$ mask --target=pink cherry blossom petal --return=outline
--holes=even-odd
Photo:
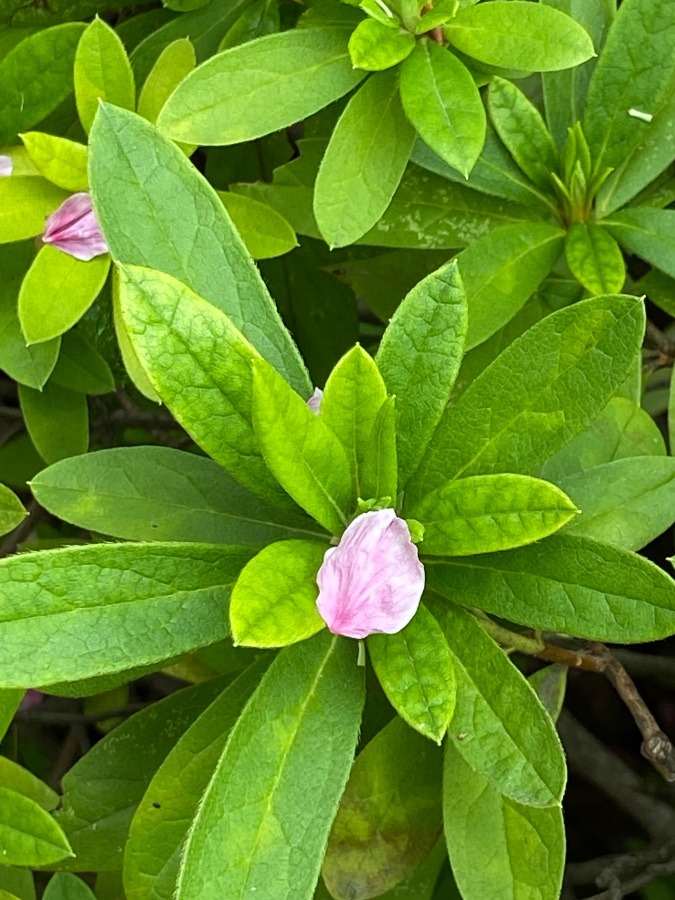
[[[7,155],[0,155],[0,177],[11,176],[13,171],[13,161],[11,157]]]
[[[317,603],[319,613],[332,633],[360,639],[374,633],[392,634],[401,630],[410,622],[418,608],[424,587],[425,574],[406,522],[397,516],[393,508],[360,514],[346,529],[337,547],[327,550],[317,576],[317,582],[320,590]]]
[[[44,243],[49,244],[82,261],[88,261],[97,256],[108,252],[108,247],[102,235],[92,207],[90,195],[85,191],[71,196],[48,218],[42,238]]]
[[[313,412],[317,415],[319,414],[322,400],[323,398],[323,392],[320,388],[316,387],[311,397],[307,400],[307,404]]]

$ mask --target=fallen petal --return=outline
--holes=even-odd
[[[42,238],[43,242],[51,245],[82,261],[88,261],[97,256],[108,252],[108,247],[102,235],[92,207],[90,195],[85,191],[71,196],[48,218]]]
[[[317,603],[319,613],[332,633],[360,639],[374,633],[392,634],[401,630],[410,622],[418,608],[424,587],[425,574],[406,522],[397,516],[393,508],[360,514],[347,528],[337,546],[327,551],[316,579],[320,590]]]
[[[4,176],[8,176],[12,175],[13,169],[13,162],[11,157],[6,155],[0,155],[0,177]]]
[[[323,391],[317,387],[314,391],[311,397],[307,400],[307,404],[313,412],[317,415],[319,414],[322,400],[323,398]]]

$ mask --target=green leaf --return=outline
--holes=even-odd
[[[568,265],[572,273],[591,294],[619,293],[623,287],[627,276],[621,249],[607,230],[592,222],[578,222],[573,224],[567,233],[565,241],[565,254]]]
[[[669,457],[635,456],[605,463],[560,479],[559,484],[581,509],[582,514],[568,525],[565,532],[584,536],[628,550],[639,550],[664,532],[675,520],[675,459]]]
[[[152,385],[145,370],[141,364],[124,321],[121,307],[120,294],[120,280],[117,267],[113,267],[111,277],[112,299],[112,307],[114,330],[123,364],[132,383],[141,394],[154,403],[161,404],[161,399]]]
[[[67,191],[79,192],[88,190],[87,163],[87,149],[85,145],[60,137],[38,132],[30,132],[20,135],[30,158],[40,173],[49,181]]]
[[[466,290],[469,321],[469,331],[467,337],[467,350],[481,343],[495,333],[515,315],[550,272],[560,257],[564,244],[564,232],[558,227],[543,223],[526,223],[498,228],[474,242],[458,256],[459,269]]]
[[[31,871],[26,869],[15,868],[3,865],[0,869],[0,883],[1,889],[6,891],[6,896],[2,900],[36,900],[36,892],[33,875]]]
[[[346,94],[362,80],[364,73],[352,68],[347,50],[348,32],[344,27],[298,29],[262,37],[218,54],[201,65],[184,79],[168,100],[158,119],[159,128],[174,140],[207,145],[227,145],[250,140],[291,125],[311,115]],[[266,64],[261,68],[260,61],[264,56]]]
[[[41,248],[24,278],[19,295],[18,310],[20,323],[28,344],[44,342],[59,336],[78,322],[100,293],[107,278],[110,266],[110,257],[106,254],[84,262],[55,247],[47,245]]]
[[[280,19],[279,6],[277,0],[254,0],[254,2],[247,6],[231,27],[227,31],[219,45],[218,52],[243,44],[260,37],[280,31]]]
[[[395,397],[389,397],[380,408],[374,423],[370,438],[366,446],[361,471],[361,486],[364,497],[380,500],[386,497],[395,498],[398,492],[397,479],[396,420]]]
[[[444,828],[453,874],[465,900],[481,900],[488,897],[492,900],[559,900],[565,859],[565,836],[562,812],[558,805],[540,808],[520,804],[499,793],[484,776],[473,770],[451,742],[446,742],[443,784]]]
[[[31,488],[40,505],[59,517],[80,527],[127,540],[188,541],[224,544],[263,544],[289,537],[322,536],[318,526],[299,512],[283,510],[266,503],[240,486],[211,460],[166,447],[148,447],[117,448],[99,451],[60,462],[40,472],[31,482]]]
[[[506,552],[444,561],[428,560],[426,567],[427,582],[431,588],[454,602],[471,607],[477,606],[513,622],[548,631],[558,631],[587,639],[623,643],[654,640],[672,633],[675,626],[675,582],[661,569],[642,557],[587,538],[561,534],[550,537],[544,542]]]
[[[591,426],[547,461],[542,468],[542,477],[557,483],[563,478],[614,460],[637,456],[665,456],[667,452],[662,434],[651,416],[635,402],[624,397],[614,397]]]
[[[582,431],[596,418],[628,374],[641,344],[644,325],[644,310],[641,303],[630,297],[610,296],[586,300],[547,316],[510,345],[467,389],[442,418],[409,491],[408,504],[445,483],[449,478],[498,472],[531,473],[562,446]]]
[[[332,820],[349,773],[358,736],[364,697],[363,670],[356,666],[354,643],[325,633],[282,651],[272,664],[234,728],[188,837],[176,894],[177,900],[216,900],[258,892],[262,897],[273,883],[278,894],[304,900],[312,898]],[[259,740],[260,721],[277,722],[272,740]],[[223,816],[222,809],[237,809],[237,816]]]
[[[412,53],[415,46],[415,38],[411,33],[401,28],[396,29],[380,23],[371,18],[367,18],[359,23],[349,39],[349,52],[353,66],[358,69],[369,71],[381,71],[394,66],[402,61]]]
[[[511,799],[529,806],[544,807],[560,802],[566,779],[564,756],[552,722],[528,682],[473,617],[451,603],[434,601],[432,609],[444,632],[454,656],[457,682],[457,704],[448,734],[455,747],[470,767],[487,779],[493,787]],[[436,564],[427,566],[427,572],[437,572]]]
[[[261,362],[254,365],[253,388],[253,427],[267,465],[287,493],[328,531],[338,535],[344,530],[353,501],[351,470],[345,450],[339,440],[327,426],[272,368]]]
[[[251,553],[243,548],[230,549],[219,545],[158,543],[80,546],[2,560],[0,564],[0,583],[12,584],[11,596],[0,602],[0,637],[7,653],[0,662],[0,687],[21,687],[87,678],[165,660],[224,638],[228,633],[227,602],[232,584]]]
[[[421,604],[411,622],[401,631],[395,634],[372,634],[367,641],[370,658],[379,681],[391,704],[402,718],[416,731],[440,744],[452,718],[455,707],[456,691],[454,661],[443,633],[434,616]]]
[[[76,48],[85,26],[75,21],[42,30],[28,36],[9,51],[0,62],[0,142],[5,142],[21,132],[33,127],[53,111],[73,93],[73,67]],[[5,203],[0,203],[1,210]]]
[[[332,827],[322,871],[323,877],[332,897],[338,900],[357,900],[380,895],[397,885],[414,872],[433,848],[441,828],[441,760],[439,751],[405,725],[401,719],[395,718],[372,739],[356,759]]]
[[[331,247],[341,247],[353,243],[365,234],[378,222],[389,205],[400,182],[409,159],[416,133],[405,117],[401,103],[396,71],[373,74],[351,99],[337,123],[320,166],[315,184],[314,211],[320,232]]]
[[[53,818],[34,801],[0,785],[0,841],[2,845],[3,865],[29,866],[33,867],[53,864],[72,854],[70,846],[63,832]]]
[[[203,795],[233,727],[270,661],[266,655],[259,663],[248,668],[219,694],[177,741],[154,775],[134,815],[124,853],[124,876],[125,896],[130,900],[172,900],[175,890],[182,847]]]
[[[565,697],[568,667],[561,664],[556,663],[538,670],[527,678],[529,683],[535,690],[544,707],[554,722],[558,721],[561,713]]]
[[[240,331],[263,355],[285,375],[297,390],[310,393],[311,387],[301,359],[258,273],[216,193],[179,150],[139,116],[103,104],[93,127],[90,142],[90,176],[94,206],[112,256],[117,261],[154,268],[173,276],[229,316]],[[115,188],[118,183],[125,183],[124,192]]]
[[[196,66],[196,59],[194,47],[188,38],[180,38],[167,46],[161,53],[145,81],[139,95],[137,110],[139,114],[150,122],[155,123],[166,101],[178,85]]]
[[[397,446],[399,473],[399,488],[403,488],[419,462],[447,404],[461,362],[467,329],[467,314],[465,294],[456,263],[453,261],[425,278],[407,295],[390,321],[381,341],[376,360],[389,393],[395,395],[398,421]]]
[[[60,339],[28,347],[21,330],[17,310],[17,299],[23,278],[34,257],[34,248],[29,244],[14,244],[0,247],[0,368],[15,380],[32,388],[41,389],[49,377],[57,361],[59,353]]]
[[[91,890],[83,880],[69,873],[57,873],[50,880],[43,895],[43,900],[96,900],[95,896]]]
[[[538,110],[520,89],[511,82],[501,78],[496,77],[491,80],[488,95],[490,114],[497,133],[523,172],[537,185],[545,191],[551,191],[551,173],[558,171],[558,153],[554,142]]]
[[[17,763],[0,755],[0,787],[9,789],[31,800],[47,812],[52,811],[58,804],[60,800],[58,794],[31,772]]]
[[[543,96],[548,126],[558,146],[564,143],[569,129],[582,118],[589,82],[597,61],[594,57],[582,65],[560,72],[546,73],[542,75]],[[597,54],[601,51],[608,31],[616,14],[616,0],[541,0],[544,4],[572,16],[590,35]]]
[[[509,549],[534,542],[555,532],[577,515],[578,510],[566,494],[549,482],[523,475],[502,474],[480,475],[450,481],[428,494],[410,509],[410,514],[425,526],[422,552],[443,556],[462,556]]]
[[[47,216],[54,212],[69,195],[45,179],[31,176],[14,175],[0,179],[0,243],[16,242],[42,234]]]
[[[4,738],[10,726],[14,716],[23,698],[24,694],[24,690],[0,690],[0,741]]]
[[[10,489],[0,483],[0,536],[11,531],[23,521],[27,514],[27,512],[20,500]]]
[[[135,352],[154,389],[199,446],[253,492],[284,502],[285,498],[264,462],[251,424],[252,384],[252,361],[258,357],[257,352],[237,330],[227,316],[172,277],[161,272],[126,265],[120,275],[120,302],[123,321]]]
[[[672,51],[675,37],[675,7],[667,0],[629,0],[620,6],[590,83],[584,111],[583,126],[596,166],[619,167],[652,126],[628,113],[630,109],[655,114],[669,98],[672,78],[675,71],[675,56]]]
[[[122,41],[111,27],[97,16],[87,27],[80,40],[75,58],[74,71],[75,94],[78,113],[84,130],[89,133],[101,100],[129,110],[135,109],[136,93],[133,72]]]
[[[60,386],[82,393],[94,395],[101,395],[113,392],[115,388],[115,380],[109,365],[88,340],[81,331],[73,330],[63,336],[59,357],[52,376],[54,382]]]
[[[228,680],[219,678],[176,691],[125,720],[87,752],[69,771],[62,780],[63,793],[62,808],[56,816],[72,843],[76,857],[68,867],[80,871],[108,871],[121,869],[124,846],[132,819],[157,770],[185,732],[207,707],[219,697]]]
[[[233,589],[230,607],[230,618],[232,637],[236,645],[265,648],[286,646],[308,638],[323,629],[325,625],[316,608],[318,589],[316,577],[327,550],[327,545],[311,541],[291,540],[273,543],[262,550],[243,569]]]
[[[244,242],[248,251],[254,259],[264,259],[283,255],[297,246],[296,235],[289,223],[277,212],[265,204],[245,196],[229,192],[218,192],[218,195]]]
[[[357,498],[370,499],[374,496],[363,491],[362,471],[367,453],[372,446],[371,439],[379,411],[387,396],[386,388],[377,366],[370,355],[357,345],[344,356],[333,370],[326,383],[321,405],[320,418],[339,440],[347,455],[355,489],[354,502]]]
[[[565,69],[581,64],[593,56],[593,44],[587,32],[570,17],[552,8],[519,0],[495,0],[490,3],[464,8],[445,26],[444,32],[451,44],[463,53],[489,65],[529,72]]]
[[[467,177],[478,159],[484,144],[486,131],[485,112],[477,86],[470,72],[457,57],[431,39],[421,39],[402,67],[400,78],[401,100],[407,117],[424,141],[446,162]]]
[[[642,207],[618,211],[609,219],[604,220],[603,224],[607,229],[623,246],[628,252],[636,254],[675,279],[675,210],[666,210]]]
[[[87,401],[85,396],[61,387],[50,381],[40,392],[24,385],[19,385],[19,400],[27,430],[36,449],[45,461],[50,464],[62,459],[87,452],[89,444],[89,422]]]

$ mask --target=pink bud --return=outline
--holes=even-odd
[[[97,256],[108,252],[108,247],[102,235],[92,207],[90,195],[85,191],[71,196],[48,218],[42,238],[43,242],[54,246],[79,260],[88,261]]]
[[[311,397],[307,400],[307,404],[315,415],[319,415],[321,404],[323,397],[323,391],[317,387],[314,391]]]
[[[4,176],[8,176],[12,175],[13,169],[13,162],[11,157],[6,155],[0,155],[0,177]]]
[[[360,639],[374,633],[392,634],[401,630],[410,622],[418,608],[424,587],[425,574],[406,522],[397,516],[392,508],[360,514],[347,528],[337,546],[327,551],[317,576],[320,591],[317,601],[317,609],[332,633]]]

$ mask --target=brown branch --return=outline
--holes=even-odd
[[[641,853],[629,854],[618,858],[607,866],[596,878],[596,884],[608,888],[592,896],[586,900],[619,900],[660,878],[675,874],[675,841],[671,840],[658,846],[648,848]],[[642,869],[624,882],[620,878],[637,869]]]

